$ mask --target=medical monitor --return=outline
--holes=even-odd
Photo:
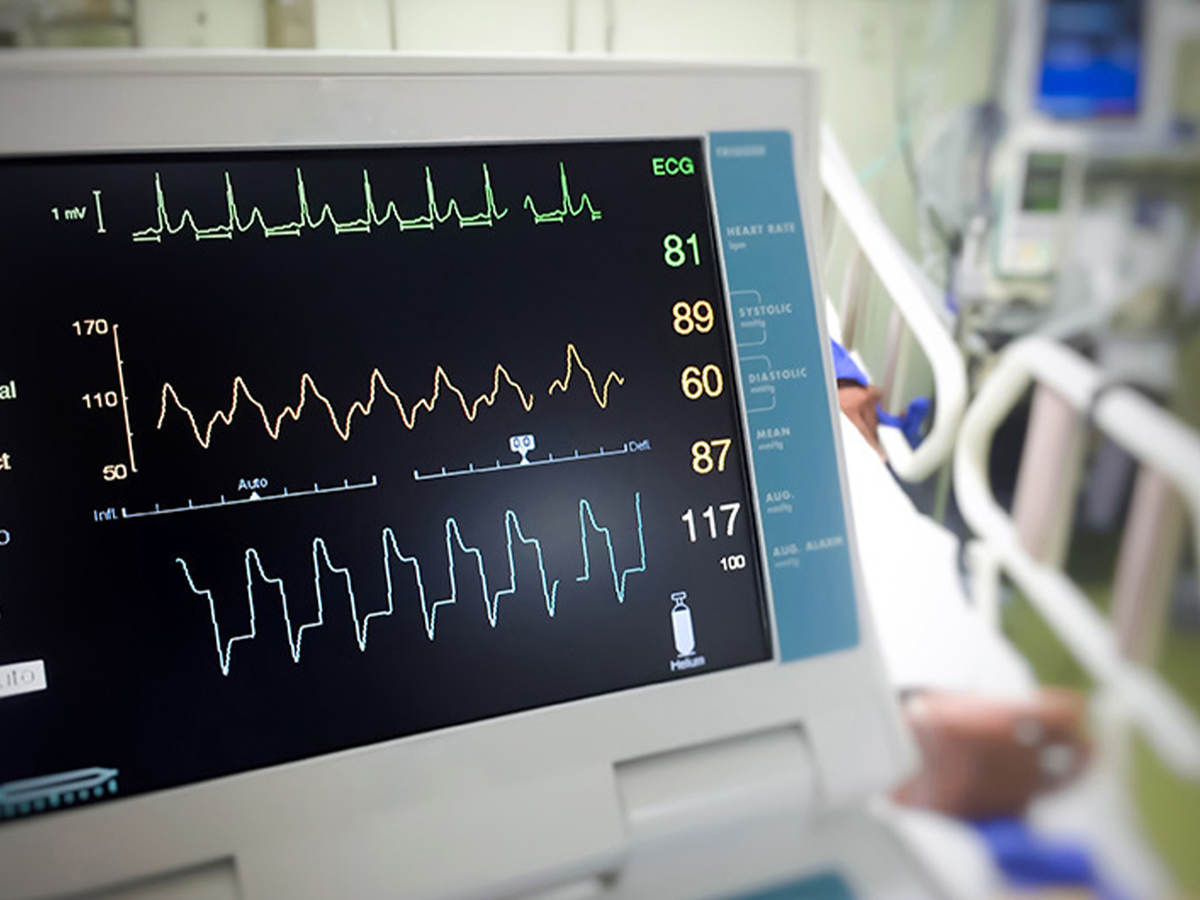
[[[1040,64],[1037,85],[1037,109],[1055,119],[1079,120],[1132,118],[1138,114],[1143,50],[1144,12],[1142,0],[1045,0]]]
[[[6,295],[0,362],[0,858],[19,895],[75,890],[225,858],[252,872],[267,843],[302,847],[326,826],[372,836],[430,833],[557,782],[669,752],[778,727],[803,728],[815,759],[828,765],[825,803],[884,782],[903,757],[857,594],[822,325],[809,261],[813,120],[794,111],[813,97],[810,78],[793,70],[487,68],[464,63],[284,59],[17,63],[0,86],[0,113],[10,124],[0,150]],[[468,861],[458,873],[372,858],[362,880],[399,865],[413,894],[491,883],[468,860],[484,852],[458,831]],[[331,875],[323,868],[259,866],[257,893]],[[586,856],[596,837],[556,825],[559,857]],[[865,732],[877,740],[850,763],[835,758]],[[553,863],[513,852],[505,863],[524,873]],[[583,816],[616,800],[577,793]],[[513,832],[546,827],[534,811]],[[73,862],[55,868],[50,842]]]

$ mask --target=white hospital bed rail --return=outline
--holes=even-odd
[[[994,566],[991,577],[1005,571],[1106,696],[1123,721],[1138,727],[1164,762],[1181,776],[1200,779],[1200,721],[1126,639],[1123,631],[1101,613],[1061,569],[1082,461],[1083,434],[1088,421],[1143,464],[1138,493],[1146,494],[1143,484],[1165,483],[1190,515],[1197,561],[1200,550],[1200,436],[1135,391],[1106,384],[1100,371],[1068,348],[1040,336],[1019,341],[1004,352],[965,414],[954,460],[954,486],[959,509],[979,540],[972,557]],[[1165,612],[1165,572],[1174,573],[1182,538],[1182,514],[1173,528],[1170,503],[1157,505],[1157,519],[1140,515],[1136,492],[1118,562],[1114,615],[1121,616],[1121,585],[1131,570],[1150,577],[1132,588],[1132,602],[1157,620],[1160,633]],[[988,473],[990,449],[995,430],[1034,382],[1038,382],[1012,517],[1002,509],[992,493]],[[1159,529],[1157,539],[1168,552],[1157,556],[1153,573],[1144,564],[1147,538],[1165,518],[1169,527]]]
[[[909,330],[932,366],[935,383],[935,403],[933,424],[919,447],[913,451],[896,428],[880,428],[880,438],[894,472],[905,481],[918,482],[930,477],[950,457],[968,395],[964,362],[947,326],[938,317],[940,293],[921,272],[891,232],[864,191],[829,126],[823,124],[820,145],[820,174],[825,194],[825,269],[831,268],[835,246],[843,233],[852,240],[835,306],[842,322],[842,341],[848,350],[858,350],[857,332],[869,294],[869,274],[875,274],[892,304],[884,364],[868,366],[880,374],[886,403],[895,403],[895,386],[900,383],[911,344],[905,332]]]

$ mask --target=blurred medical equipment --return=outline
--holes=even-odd
[[[1054,337],[1094,341],[1100,363],[1110,375],[1162,393],[1171,389],[1179,325],[1187,319],[1178,297],[1181,264],[1197,244],[1195,211],[1200,172],[1200,123],[1178,108],[1188,62],[1200,52],[1200,4],[1187,0],[1017,0],[1007,5],[1007,33],[996,50],[1006,76],[995,81],[996,96],[976,114],[952,117],[921,168],[922,201],[956,237],[949,286],[951,306],[962,315],[958,330],[970,356],[981,358],[1013,338],[1034,330]],[[959,196],[966,181],[946,174],[981,169],[975,203],[951,207],[947,198]],[[963,129],[977,136],[968,140],[954,135]]]

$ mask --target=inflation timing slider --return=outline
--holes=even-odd
[[[534,435],[530,434],[520,434],[509,437],[509,444],[511,451],[520,455],[522,464],[529,464],[528,453],[536,448],[536,440]]]

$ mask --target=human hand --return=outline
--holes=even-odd
[[[882,400],[882,391],[874,386],[865,386],[851,379],[838,379],[838,402],[842,411],[856,427],[880,457],[886,462],[886,455],[879,440],[878,431],[878,419],[876,407]]]
[[[1084,699],[1075,692],[1049,688],[1030,701],[1003,701],[981,696],[934,691],[917,694],[906,703],[903,711],[920,748],[923,760],[920,772],[894,792],[898,802],[972,820],[1020,815],[1037,794],[1063,786],[1084,768],[1091,748],[1083,729]]]

